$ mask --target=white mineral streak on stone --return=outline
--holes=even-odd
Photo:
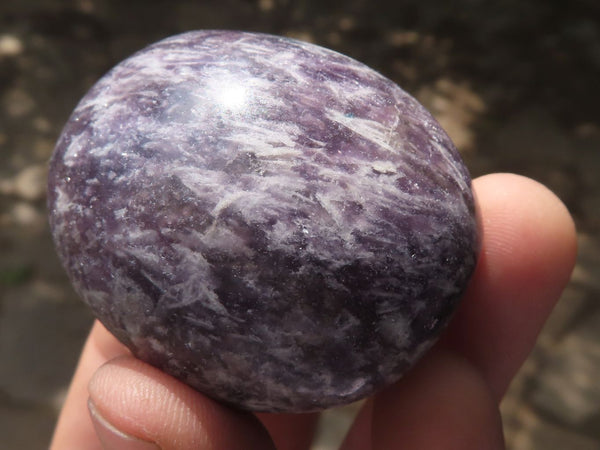
[[[227,315],[228,313],[226,308],[219,299],[213,288],[204,284],[206,278],[191,276],[189,282],[179,284],[168,290],[167,293],[173,299],[178,299],[178,301],[170,301],[167,305],[163,305],[166,309],[179,308],[183,306],[192,305],[196,303],[201,299],[204,307],[218,314]],[[202,328],[213,329],[214,327],[209,321],[195,320],[194,322],[196,326],[201,326]]]
[[[163,342],[162,342],[157,339],[153,338],[149,338],[147,343],[148,343],[150,347],[154,352],[161,353],[168,353],[168,349]]]
[[[129,243],[133,244],[137,241],[143,242],[144,241],[149,241],[151,242],[155,240],[157,234],[155,230],[151,230],[140,228],[128,228],[130,229],[125,229],[119,234],[115,235],[115,236],[119,242],[120,240],[123,245]]]
[[[216,219],[214,223],[199,240],[209,248],[218,248],[231,253],[251,257],[254,252],[246,246],[245,242],[241,237],[230,230],[223,227],[221,223]]]
[[[221,190],[226,188],[225,179],[222,173],[198,168],[191,166],[188,167],[176,165],[171,167],[170,171],[178,179],[189,189],[193,192],[196,197],[203,200],[208,200],[212,192]],[[216,205],[218,201],[218,197],[209,203]]]
[[[302,158],[303,154],[302,150],[296,147],[293,137],[301,134],[301,130],[294,124],[282,124],[281,129],[275,129],[269,128],[269,124],[264,122],[252,123],[248,123],[240,119],[239,122],[233,122],[233,126],[236,131],[228,136],[227,140],[243,145],[244,149],[254,153],[258,157],[271,160],[270,162],[277,163],[288,164],[296,158]]]
[[[127,208],[124,207],[114,211],[114,215],[117,220],[123,219],[126,216]]]
[[[64,164],[70,167],[73,166],[82,149],[86,146],[87,142],[87,138],[83,135],[78,135],[71,138],[71,141],[63,157]]]
[[[341,390],[341,395],[346,396],[350,396],[357,391],[366,385],[368,383],[367,379],[359,378],[355,380],[345,389]]]
[[[153,252],[151,248],[143,247],[134,247],[130,246],[130,247],[125,253],[127,257],[135,257],[138,261],[144,265],[152,266],[161,263],[160,256]],[[149,274],[142,271],[146,278],[152,280],[152,276]],[[123,244],[127,243],[124,239]]]
[[[382,124],[372,120],[346,116],[343,112],[335,110],[328,109],[325,115],[329,118],[361,136],[379,146],[379,148],[387,150],[388,152],[396,154],[400,149],[395,148],[390,145],[390,139],[389,128]]]
[[[69,195],[65,193],[64,189],[60,187],[55,188],[56,196],[56,200],[54,206],[56,213],[62,215],[66,215],[70,209],[75,208],[80,208],[80,205],[75,204],[71,203]]]
[[[461,189],[470,189],[470,187],[465,179],[461,175],[463,172],[460,166],[460,162],[453,158],[451,156],[447,151],[443,151],[444,147],[440,144],[439,139],[433,139],[431,143],[442,157],[446,163],[445,167],[449,170],[450,174],[455,181],[460,184]]]
[[[397,169],[394,163],[390,161],[375,161],[370,165],[375,173],[390,175],[398,173]]]
[[[232,207],[238,200],[242,199],[247,202],[252,195],[252,194],[241,191],[237,191],[228,192],[223,195],[219,201],[211,211],[211,215],[218,218],[222,210]]]

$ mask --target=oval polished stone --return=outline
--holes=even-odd
[[[448,321],[474,269],[478,247],[478,230],[469,174],[446,133],[419,103],[388,79],[348,57],[317,46],[275,36],[227,31],[198,31],[175,36],[149,46],[113,68],[82,99],[63,130],[50,164],[48,201],[51,227],[57,248],[74,287],[108,329],[137,356],[212,397],[244,409],[263,411],[312,411],[360,399],[397,380],[431,346]]]

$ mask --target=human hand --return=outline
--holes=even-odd
[[[543,324],[568,281],[575,261],[576,245],[574,225],[565,207],[549,190],[530,179],[508,174],[493,174],[474,180],[474,190],[479,202],[483,232],[482,252],[473,279],[455,316],[439,343],[399,382],[368,399],[363,406],[342,446],[343,450],[394,449],[503,449],[502,428],[498,405],[511,380],[529,353]],[[97,322],[86,343],[56,428],[51,450],[75,449],[172,450],[187,449],[262,449],[297,450],[309,448],[318,414],[249,414],[224,406],[137,359]],[[87,413],[88,397],[92,415]]]

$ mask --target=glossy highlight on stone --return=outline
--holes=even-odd
[[[252,411],[313,411],[360,399],[395,381],[429,348],[447,323],[473,271],[478,250],[478,230],[469,174],[448,136],[424,108],[391,81],[359,62],[321,47],[276,36],[228,31],[197,31],[175,36],[151,45],[114,67],[82,99],[63,130],[50,164],[48,198],[51,229],[61,259],[76,290],[106,327],[137,356],[218,400]]]

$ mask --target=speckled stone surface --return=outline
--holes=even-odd
[[[352,59],[313,45],[267,35],[219,31],[185,33],[156,43],[119,64],[91,89],[74,111],[61,136],[50,164],[48,201],[50,222],[57,249],[75,288],[109,330],[138,356],[215,398],[245,409],[268,411],[310,411],[353,401],[397,380],[435,340],[449,318],[475,266],[478,243],[477,228],[469,175],[449,138],[424,108],[388,79]]]

